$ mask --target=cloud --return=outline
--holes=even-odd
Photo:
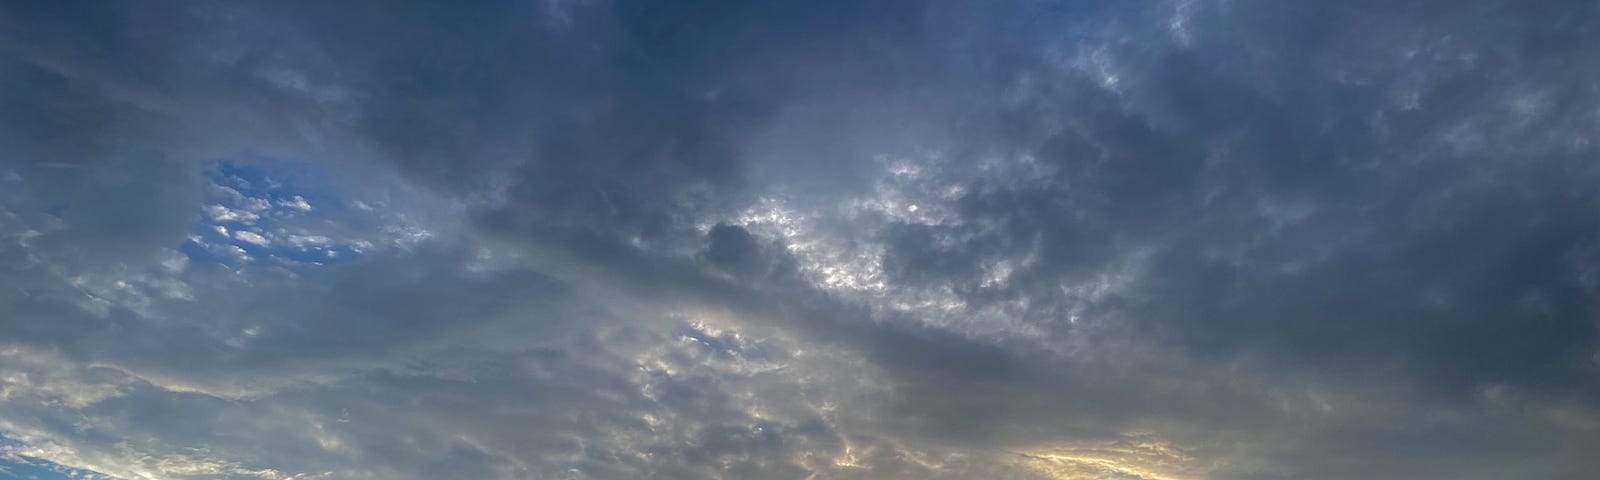
[[[264,237],[258,233],[247,231],[238,231],[234,233],[234,237],[241,241],[263,247],[268,246],[270,242]]]
[[[1307,478],[1591,478],[1600,437],[1600,324],[1595,323],[1600,225],[1592,140],[1600,121],[1588,55],[1599,13],[1591,3],[1216,1],[791,3],[625,1],[474,6],[398,2],[376,9],[350,3],[187,3],[158,12],[125,4],[18,3],[0,9],[0,240],[0,456],[127,478],[1118,478],[1151,480]]]

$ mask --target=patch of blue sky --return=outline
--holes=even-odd
[[[0,479],[33,480],[111,480],[115,478],[110,476],[91,471],[67,467],[45,460],[12,452],[20,444],[0,436]]]
[[[235,267],[249,262],[266,261],[293,266],[329,265],[353,260],[375,246],[369,238],[381,231],[382,224],[366,203],[343,198],[315,165],[306,162],[272,159],[257,159],[249,161],[219,161],[204,175],[209,183],[200,221],[181,251],[195,261],[220,263]]]
[[[11,479],[36,480],[51,480],[60,479],[65,480],[75,478],[57,470],[57,466],[40,461],[21,456],[13,458],[0,457],[0,478]]]

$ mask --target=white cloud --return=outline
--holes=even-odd
[[[0,402],[26,402],[48,406],[57,405],[73,409],[81,409],[107,399],[122,395],[126,383],[90,380],[84,370],[59,353],[20,345],[0,345]]]
[[[241,241],[264,247],[269,246],[271,242],[264,236],[255,232],[243,230],[234,231],[234,238]]]
[[[232,209],[222,205],[213,204],[204,208],[212,221],[219,222],[233,222],[249,224],[254,222],[260,219],[260,215],[254,211]]]
[[[294,195],[291,200],[279,201],[277,205],[302,212],[308,212],[312,210],[312,206],[300,195]]]

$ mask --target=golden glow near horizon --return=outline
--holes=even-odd
[[[1128,440],[1113,442],[1069,444],[1048,447],[1019,453],[1030,468],[1059,480],[1097,480],[1109,478],[1148,480],[1205,480],[1209,469],[1203,467],[1192,457],[1163,441],[1144,437],[1138,437]]]

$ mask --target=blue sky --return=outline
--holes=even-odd
[[[156,479],[947,479],[1084,480],[1593,479],[1600,475],[1600,129],[1600,5],[1590,1],[1051,0],[943,1],[542,0],[506,2],[291,2],[5,2],[0,5],[0,477]]]
[[[31,480],[92,480],[108,478],[91,471],[65,466],[35,457],[17,453],[17,450],[26,450],[25,444],[0,436],[0,445],[7,449],[4,454],[0,454],[0,478]]]
[[[21,457],[0,459],[0,477],[26,480],[73,480],[85,478],[95,478],[92,473],[55,464],[46,461],[30,458]]]
[[[10,478],[33,480],[45,480],[68,479],[72,477],[48,467],[36,465],[25,461],[0,460],[0,474]]]

